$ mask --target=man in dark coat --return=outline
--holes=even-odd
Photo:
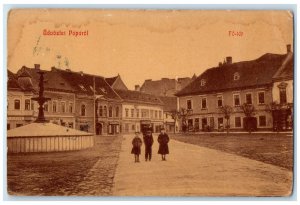
[[[152,155],[152,146],[154,141],[153,138],[152,133],[150,129],[148,129],[145,134],[143,138],[145,146],[145,160],[148,161],[148,160],[151,161]]]
[[[166,161],[166,154],[169,154],[169,150],[168,146],[169,138],[167,134],[166,135],[165,131],[163,127],[161,130],[161,132],[158,137],[159,148],[158,153],[162,155],[162,160],[165,161]]]

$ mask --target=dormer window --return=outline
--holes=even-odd
[[[206,84],[206,80],[205,79],[201,79],[200,85],[203,86],[207,85]]]
[[[240,78],[240,74],[237,72],[235,72],[234,75],[234,80],[239,80]]]
[[[83,85],[79,84],[79,86],[83,91],[87,91]]]
[[[103,93],[107,93],[107,90],[106,92],[105,88],[102,87],[100,88]]]

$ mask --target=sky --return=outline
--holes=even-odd
[[[225,10],[221,11],[189,10],[127,10],[51,9],[16,9],[10,11],[8,18],[7,37],[8,69],[14,73],[23,66],[32,67],[36,64],[40,64],[42,69],[50,70],[52,66],[77,71],[109,77],[115,76],[119,74],[129,89],[134,89],[134,85],[143,83],[147,79],[158,80],[162,78],[192,77],[193,74],[199,75],[207,69],[216,66],[228,56],[232,56],[233,62],[243,61],[256,59],[266,53],[275,53],[282,54],[286,53],[286,44],[293,44],[293,14],[289,11],[233,11]],[[52,31],[65,31],[66,35],[62,36],[52,35],[43,35],[44,29]],[[69,35],[69,30],[76,31],[89,31],[87,36],[77,36]],[[229,35],[234,32],[241,35]]]

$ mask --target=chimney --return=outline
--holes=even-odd
[[[221,67],[223,65],[222,62],[219,62],[218,66]]]
[[[40,64],[34,64],[35,71],[36,70],[40,70]]]
[[[140,91],[140,85],[135,85],[135,91]]]
[[[227,57],[226,58],[226,63],[228,64],[232,64],[232,58],[233,57],[229,56]]]
[[[55,71],[56,69],[53,65],[51,68],[51,71]]]
[[[151,79],[146,79],[145,82],[151,82],[153,80]]]
[[[288,44],[286,45],[287,49],[287,53],[290,53],[291,51],[291,44]]]

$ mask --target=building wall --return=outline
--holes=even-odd
[[[44,112],[46,119],[53,123],[64,126],[72,128],[76,128],[75,115],[75,95],[74,93],[70,93],[54,91],[45,91],[43,96],[48,97],[52,99],[44,104]],[[34,102],[34,114],[36,118],[38,114],[38,109],[39,105],[35,100]],[[56,110],[55,107],[55,103],[56,105]],[[46,108],[48,105],[48,109]]]
[[[272,117],[270,112],[267,112],[267,107],[272,101],[272,91],[271,87],[263,87],[261,88],[252,89],[236,90],[223,92],[204,95],[198,95],[182,97],[179,97],[179,107],[187,109],[187,100],[191,100],[192,105],[192,109],[190,113],[187,118],[194,125],[197,117],[199,121],[199,130],[203,129],[202,122],[203,118],[207,119],[207,124],[214,128],[215,131],[219,128],[218,123],[218,118],[223,118],[223,128],[226,123],[223,115],[218,107],[217,101],[218,97],[222,97],[222,105],[228,105],[233,108],[233,112],[230,117],[230,129],[243,129],[243,119],[245,116],[243,112],[240,107],[234,105],[234,95],[239,95],[240,101],[240,106],[246,102],[246,95],[251,93],[252,99],[252,103],[256,109],[255,116],[253,116],[257,118],[258,129],[268,129],[272,128]],[[258,93],[264,92],[264,103],[260,104],[258,100]],[[202,108],[201,101],[205,98],[207,99],[206,103],[207,109]],[[235,118],[240,116],[241,126],[236,126],[235,120],[240,121]],[[261,127],[259,121],[264,121],[263,117],[258,116],[265,116],[266,120],[266,126],[263,122]]]
[[[7,129],[11,129],[28,124],[28,123],[32,122],[33,118],[34,112],[31,108],[31,98],[33,97],[33,93],[29,92],[30,93],[26,93],[21,91],[14,91],[8,90],[7,97]],[[15,109],[15,105],[14,104],[15,100],[19,100],[20,102],[20,109]],[[28,110],[25,109],[25,100],[30,100],[30,105]]]
[[[94,101],[92,96],[82,95],[76,95],[75,100],[75,112],[76,120],[75,118],[76,124],[75,128],[79,130],[86,131],[90,133],[94,133],[95,122],[94,121]],[[85,108],[83,114],[82,111],[83,111],[82,106],[86,107]]]
[[[129,103],[124,102],[123,104],[122,102],[122,133],[128,133],[141,132],[141,122],[145,121],[145,122],[150,122],[154,132],[159,132],[159,128],[164,125],[163,124],[163,107],[158,105],[149,105]],[[140,114],[137,114],[137,110],[139,110],[138,113]],[[133,115],[132,113],[133,110]]]
[[[98,130],[97,129],[97,134],[100,135],[114,134],[118,134],[121,132],[121,128],[122,110],[122,106],[120,102],[116,101],[109,101],[104,99],[100,99],[97,103],[97,112],[96,110],[97,118],[97,124],[96,126]],[[111,108],[111,112],[110,114],[110,110]]]
[[[287,97],[287,103],[293,103],[293,80],[286,80],[282,81],[274,82],[272,90],[273,100],[274,102],[278,102],[279,104],[280,100],[279,95],[279,90],[278,85],[282,83],[282,82],[287,83],[286,91]]]

